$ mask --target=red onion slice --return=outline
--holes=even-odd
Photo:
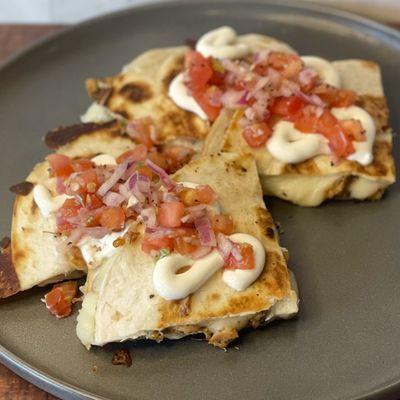
[[[190,258],[195,259],[199,259],[206,256],[208,254],[212,251],[212,247],[208,246],[202,246],[200,247],[190,254]]]
[[[109,191],[103,198],[103,202],[106,206],[111,207],[117,207],[125,200],[124,196],[118,193]]]
[[[118,165],[114,172],[109,179],[106,180],[100,187],[97,192],[97,196],[98,194],[102,198],[123,176],[128,166],[128,161],[126,161],[119,165]]]
[[[233,242],[226,236],[218,232],[217,237],[217,243],[218,249],[221,255],[225,261],[226,261],[231,253],[234,246]]]
[[[210,246],[215,247],[216,245],[216,241],[214,232],[212,229],[211,223],[208,217],[204,217],[194,220],[194,224],[199,236],[200,244],[203,246]]]
[[[146,159],[145,163],[155,174],[159,176],[164,185],[168,190],[172,190],[176,185],[174,181],[172,181],[166,171],[161,168],[149,159]]]

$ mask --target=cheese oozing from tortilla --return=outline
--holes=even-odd
[[[330,154],[330,152],[327,139],[322,135],[315,133],[303,133],[297,130],[292,122],[286,121],[280,121],[274,126],[272,135],[266,145],[267,149],[276,159],[285,163],[298,163],[321,154]],[[330,111],[339,121],[353,119],[360,122],[365,132],[365,136],[366,140],[362,142],[353,141],[355,152],[349,155],[346,159],[358,162],[359,164],[366,165],[370,164],[373,160],[373,145],[375,140],[376,130],[374,122],[371,116],[362,108],[354,106],[339,108],[334,108]]]
[[[215,249],[205,256],[197,260],[193,260],[180,254],[174,253],[159,259],[156,263],[153,274],[153,286],[158,295],[168,300],[175,300],[182,299],[193,293],[205,284],[212,275],[224,266],[225,262],[219,251]],[[246,243],[252,246],[254,258],[254,268],[246,270],[237,269],[233,270],[225,270],[222,275],[223,282],[236,291],[243,291],[253,283],[260,275],[264,269],[265,261],[265,249],[259,240],[252,236],[244,233],[236,233],[228,237],[235,243]],[[190,266],[188,270],[182,273],[177,273],[181,268]]]
[[[332,86],[339,87],[341,86],[340,76],[333,64],[326,60],[320,57],[312,56],[302,56],[301,58],[307,68],[308,67],[314,69],[322,80],[326,83]]]

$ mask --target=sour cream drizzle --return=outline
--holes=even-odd
[[[340,75],[334,66],[328,61],[320,57],[312,56],[302,56],[301,58],[307,68],[308,67],[314,69],[318,74],[323,81],[328,84],[336,87],[340,87],[341,85]]]
[[[66,199],[70,198],[72,197],[64,194],[57,196],[52,196],[48,188],[40,184],[36,184],[33,189],[33,198],[41,213],[44,217],[48,217],[51,214],[56,211],[62,206]]]
[[[308,134],[296,130],[293,123],[286,121],[280,121],[275,126],[271,137],[266,145],[269,152],[278,160],[287,163],[298,163],[321,154],[330,154],[328,143],[325,137],[319,134],[312,133]],[[366,111],[359,107],[354,106],[343,108],[334,108],[330,111],[339,120],[343,120],[354,119],[360,121],[365,131],[366,141],[360,142],[353,141],[355,152],[348,156],[347,159],[358,162],[359,164],[366,165],[370,164],[373,160],[373,155],[372,151],[375,138],[376,130],[374,122],[372,118]]]
[[[206,57],[210,56],[221,59],[234,59],[246,57],[250,52],[250,47],[245,43],[241,42],[238,39],[236,31],[232,28],[227,26],[224,26],[213,30],[201,36],[196,45],[196,50]]]
[[[224,264],[224,259],[217,250],[213,250],[212,252],[198,260],[194,260],[176,253],[164,257],[157,261],[153,273],[153,285],[158,295],[168,300],[176,300],[181,299],[196,291],[201,287],[213,276],[215,272],[222,268]],[[233,242],[240,243],[249,243],[253,248],[255,265],[254,269],[248,270],[225,270],[222,275],[222,279],[228,286],[237,291],[245,290],[248,287],[257,279],[264,269],[265,261],[265,251],[263,246],[259,240],[252,236],[244,233],[236,233],[229,237]],[[178,269],[189,266],[191,267],[183,273],[177,274]]]
[[[184,83],[184,74],[180,73],[173,79],[169,87],[168,95],[173,101],[176,105],[185,110],[192,112],[197,115],[203,120],[207,120],[207,116],[200,106],[196,101],[188,92],[188,90]]]

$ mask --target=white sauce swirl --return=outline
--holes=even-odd
[[[71,196],[64,194],[57,196],[53,196],[47,188],[44,185],[38,184],[33,187],[33,198],[41,213],[44,217],[48,217],[51,214],[55,212],[62,206],[66,199],[71,198]]]
[[[265,250],[261,242],[253,236],[242,233],[237,233],[229,236],[231,240],[236,243],[248,243],[253,247],[254,261],[254,268],[246,270],[239,269],[233,270],[225,270],[223,273],[223,280],[228,286],[237,291],[243,291],[253,283],[261,274],[264,268],[266,255]]]
[[[279,121],[274,127],[272,136],[267,143],[267,150],[277,159],[285,163],[298,163],[321,154],[329,154],[328,140],[323,135],[310,133],[310,134],[300,132],[299,130],[295,129],[294,124],[288,121]]]
[[[266,145],[269,152],[277,159],[285,163],[298,163],[321,154],[330,154],[328,141],[323,135],[312,133],[302,133],[295,128],[293,123],[286,121],[280,121],[275,126],[271,137]],[[365,131],[366,141],[360,142],[353,141],[355,152],[347,157],[348,160],[355,161],[363,165],[369,165],[373,160],[373,146],[375,138],[376,130],[374,122],[371,116],[362,108],[354,106],[343,108],[334,108],[330,111],[339,120],[343,120],[354,119],[359,121]]]
[[[250,53],[250,48],[246,43],[240,42],[234,29],[227,26],[223,26],[208,32],[202,36],[201,36],[196,45],[196,50],[206,57],[210,56],[221,59],[235,59],[244,57]]]
[[[173,79],[169,87],[168,95],[177,106],[185,110],[192,112],[204,120],[208,120],[207,116],[200,106],[196,101],[188,92],[188,90],[184,83],[184,74],[180,73]]]
[[[224,259],[216,249],[207,255],[197,260],[193,260],[185,256],[175,253],[166,256],[157,261],[153,273],[153,285],[158,295],[168,300],[176,300],[184,298],[202,287],[215,272],[224,266]],[[227,270],[223,272],[222,279],[228,286],[237,291],[245,290],[249,286],[257,279],[263,270],[265,263],[265,251],[263,246],[259,240],[250,235],[242,233],[237,233],[230,236],[231,240],[237,243],[248,243],[253,246],[255,266],[253,270]],[[179,274],[175,273],[183,267],[191,266],[188,270]]]
[[[333,64],[326,60],[320,57],[312,56],[302,56],[301,58],[307,68],[308,67],[314,69],[318,74],[323,81],[328,84],[337,87],[341,87],[341,81],[340,76]]]

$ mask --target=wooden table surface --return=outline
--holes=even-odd
[[[62,26],[46,25],[0,25],[0,63],[6,58],[19,51],[40,38],[62,29]],[[57,398],[37,388],[16,375],[0,363],[0,400],[57,400]],[[400,24],[396,24],[395,28],[400,28]]]

